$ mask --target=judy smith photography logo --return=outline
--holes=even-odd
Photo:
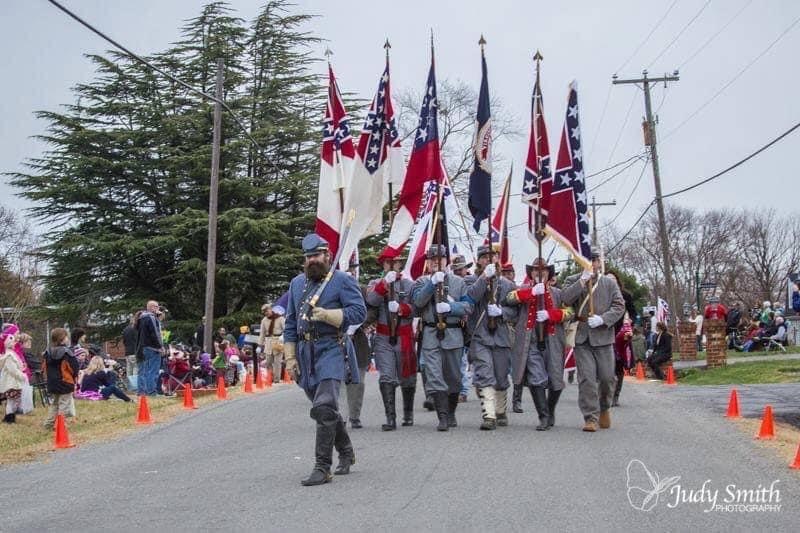
[[[759,483],[755,486],[743,487],[730,483],[717,488],[711,479],[706,480],[699,486],[691,487],[679,484],[681,476],[661,478],[656,471],[651,472],[641,460],[633,459],[627,465],[627,496],[631,506],[638,510],[648,512],[660,503],[671,509],[687,506],[700,506],[704,512],[779,512],[781,508],[781,499],[780,490],[777,486],[780,480],[775,480],[766,486]]]

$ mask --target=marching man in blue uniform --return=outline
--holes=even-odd
[[[332,269],[328,243],[313,232],[303,239],[302,247],[305,257],[304,272],[291,280],[284,335],[286,367],[312,402],[310,417],[316,421],[315,465],[311,475],[300,482],[306,486],[323,484],[331,480],[332,453],[335,446],[339,456],[339,463],[335,471],[337,475],[348,474],[351,465],[355,463],[354,450],[338,408],[338,399],[341,383],[359,383],[359,374],[354,347],[346,332],[349,326],[362,324],[366,317],[366,308],[361,291],[355,279],[344,272]],[[318,297],[313,306],[308,305],[316,293]],[[331,274],[326,286],[326,277]]]

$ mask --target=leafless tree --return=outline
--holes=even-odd
[[[40,292],[36,281],[40,271],[41,262],[34,250],[35,242],[35,237],[28,222],[15,211],[0,205],[0,307],[9,307],[16,310],[10,315],[2,314],[3,321],[14,321],[25,308],[35,303]]]

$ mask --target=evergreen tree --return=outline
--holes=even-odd
[[[51,267],[45,281],[46,303],[59,306],[57,314],[75,324],[93,320],[110,324],[108,333],[116,333],[130,311],[141,308],[147,298],[159,299],[169,310],[170,329],[185,333],[192,331],[203,313],[205,281],[213,104],[119,52],[88,56],[98,71],[94,81],[74,87],[77,102],[60,111],[41,111],[37,115],[50,123],[43,138],[51,148],[39,158],[28,160],[30,172],[13,174],[13,183],[40,206],[32,213],[51,227],[42,254]],[[313,226],[319,135],[324,86],[308,71],[313,60],[309,47],[317,40],[302,29],[309,16],[289,13],[283,0],[270,1],[251,25],[233,15],[222,1],[206,5],[199,16],[185,23],[181,40],[167,50],[148,57],[149,61],[206,93],[214,93],[217,58],[225,62],[224,99],[264,150],[256,149],[229,113],[223,113],[215,314],[228,328],[252,320],[262,302],[279,296],[299,269],[299,239]]]

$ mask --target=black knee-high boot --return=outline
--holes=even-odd
[[[549,416],[548,419],[548,427],[554,426],[555,422],[555,409],[562,391],[563,390],[559,390],[555,391],[551,389],[548,389],[547,403]]]
[[[403,417],[402,426],[413,426],[413,414],[415,390],[415,386],[408,387],[402,387],[401,391],[403,399]]]
[[[330,406],[320,406],[312,408],[311,413],[312,418],[317,421],[316,432],[315,455],[315,464],[311,474],[308,478],[301,481],[301,485],[308,486],[319,485],[329,482],[332,478],[330,470],[332,462],[332,456],[336,432],[336,427],[339,420],[339,415]]]
[[[522,384],[513,386],[512,403],[512,411],[516,413],[523,413],[522,405],[522,401],[523,385]]]
[[[352,443],[347,432],[344,420],[340,416],[336,426],[336,432],[334,440],[334,446],[338,454],[338,464],[334,474],[337,475],[345,475],[350,473],[350,466],[355,465],[355,455]]]
[[[539,419],[539,424],[536,428],[537,431],[543,431],[549,429],[548,423],[549,421],[549,413],[546,395],[546,388],[542,386],[529,385],[529,387],[533,400]]]
[[[616,378],[616,384],[612,404],[612,406],[619,406],[619,398],[621,391],[623,383],[624,377],[624,370],[623,365],[619,364],[615,370]]]
[[[448,426],[452,428],[453,427],[457,427],[457,423],[455,413],[458,403],[459,393],[450,393],[448,396]]]
[[[440,392],[432,392],[431,394],[436,411],[437,412],[438,422],[437,431],[448,431],[449,429],[448,419],[449,405],[449,400],[447,392]]]
[[[387,422],[381,426],[383,431],[391,431],[396,429],[396,414],[395,397],[396,385],[383,382],[385,383],[380,383],[380,390],[384,405]]]

